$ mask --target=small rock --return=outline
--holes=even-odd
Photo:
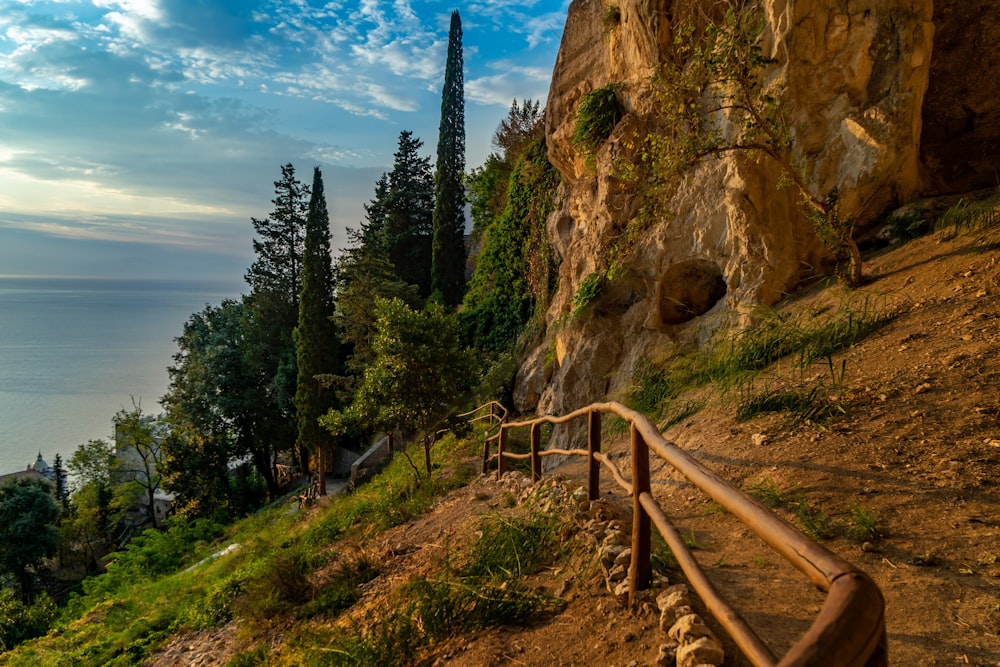
[[[723,664],[725,655],[721,645],[717,639],[707,637],[701,637],[690,643],[682,645],[677,651],[676,660],[677,667],[697,667],[701,665],[711,665],[718,666]]]
[[[869,541],[865,541],[861,546],[862,552],[869,553],[877,552],[878,551],[874,544]]]
[[[698,614],[687,614],[677,620],[668,632],[668,636],[683,645],[692,642],[697,639],[705,637],[714,639],[714,635]]]
[[[751,436],[752,445],[757,446],[761,446],[766,445],[769,439],[767,435],[762,433],[756,433]]]
[[[690,598],[685,585],[682,584],[671,587],[658,595],[656,599],[657,605],[660,610],[673,609],[680,606],[690,605]],[[682,590],[678,586],[684,586]]]
[[[628,604],[629,585],[629,581],[626,579],[617,584],[614,589],[613,594],[617,601],[622,607]]]
[[[601,562],[609,566],[616,563],[617,563],[620,556],[626,549],[624,546],[612,543],[604,546],[601,551]]]
[[[627,567],[620,565],[615,565],[609,572],[608,577],[609,581],[614,582],[622,581],[626,578],[627,574]]]
[[[604,545],[609,545],[613,544],[618,545],[624,545],[624,536],[622,532],[617,530],[609,530],[604,539],[603,542]]]
[[[631,561],[632,552],[631,548],[624,548],[616,557],[614,560],[615,565],[619,565],[628,566]]]
[[[931,389],[932,387],[931,383],[924,382],[917,386],[914,390],[914,394],[919,394]]]
[[[675,664],[677,653],[679,646],[676,642],[670,642],[672,643],[660,645],[658,655],[656,659],[656,665],[660,667],[664,667]]]

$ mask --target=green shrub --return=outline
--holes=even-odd
[[[867,509],[859,505],[855,505],[850,509],[849,518],[848,533],[854,538],[860,541],[872,540],[880,536],[880,532],[878,526],[878,516],[873,510]]]
[[[525,519],[506,519],[498,515],[485,519],[481,526],[481,534],[472,547],[468,564],[459,571],[462,577],[485,577],[495,579],[511,579],[536,572],[550,563],[559,553],[559,523],[553,518],[542,513]]]
[[[617,96],[620,84],[612,83],[582,95],[578,108],[575,128],[572,140],[575,147],[591,157],[608,137],[623,115],[623,108]]]
[[[10,649],[16,645],[33,638],[45,635],[55,619],[56,605],[48,595],[43,593],[36,598],[32,604],[26,605],[18,597],[13,589],[0,586],[0,653]]]
[[[573,298],[573,309],[572,313],[575,318],[583,313],[589,306],[597,301],[603,293],[605,286],[605,278],[599,273],[590,273],[582,280],[578,289]]]
[[[621,21],[621,12],[620,7],[616,4],[610,4],[605,10],[602,20],[602,27],[609,32],[618,27]]]

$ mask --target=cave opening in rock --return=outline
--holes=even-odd
[[[659,309],[661,322],[665,325],[673,325],[685,323],[707,312],[727,294],[727,287],[721,268],[712,261],[699,259],[681,262],[670,267],[662,277],[659,295]]]

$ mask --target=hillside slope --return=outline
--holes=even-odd
[[[747,386],[724,392],[707,385],[675,399],[681,405],[705,401],[700,410],[665,430],[665,435],[736,485],[774,504],[779,515],[820,535],[826,547],[870,573],[885,594],[890,660],[893,665],[1000,665],[1000,366],[1000,225],[976,231],[936,232],[865,258],[870,284],[854,292],[826,283],[788,298],[778,311],[785,320],[873,304],[898,307],[894,320],[856,345],[820,363],[796,369],[785,361],[757,376],[757,389],[823,385],[828,399],[843,409],[822,425],[781,413],[760,415],[739,423],[733,416]],[[173,575],[104,586],[111,594],[45,637],[0,655],[0,665],[83,664],[203,665],[388,664],[352,651],[351,635],[396,626],[415,582],[456,582],[490,523],[550,527],[541,533],[552,549],[519,577],[494,590],[523,590],[541,605],[514,625],[487,626],[430,637],[396,636],[412,652],[395,656],[398,664],[457,665],[653,665],[666,638],[653,612],[630,613],[608,592],[598,564],[591,518],[627,530],[629,500],[603,476],[602,501],[581,515],[562,488],[574,489],[586,479],[582,463],[568,463],[548,472],[565,480],[564,486],[529,486],[524,478],[466,477],[448,472],[449,460],[476,466],[475,441],[462,447],[446,442],[436,451],[438,488],[449,490],[428,507],[421,497],[430,485],[407,486],[414,476],[406,461],[341,504],[331,499],[303,513],[279,506],[252,518],[215,544],[199,543],[189,565],[214,551],[220,556]],[[813,620],[824,598],[734,520],[664,466],[653,464],[654,494],[689,541],[712,580],[780,654]],[[627,470],[627,443],[610,419],[605,425],[605,450]],[[747,665],[727,643],[726,665]],[[423,621],[403,627],[419,634],[427,627]],[[665,572],[672,584],[683,578],[669,566]],[[566,502],[548,504],[544,499],[559,493]]]
[[[880,331],[833,359],[844,414],[822,426],[778,414],[737,422],[732,417],[735,398],[717,394],[702,411],[667,430],[664,434],[735,484],[753,492],[769,491],[780,515],[802,526],[799,506],[805,502],[825,525],[823,544],[870,573],[885,593],[892,665],[967,664],[989,666],[1000,664],[1000,385],[1000,229],[949,237],[937,232],[867,258],[866,269],[872,281],[862,291],[848,292],[836,285],[821,285],[788,300],[782,307],[785,314],[821,311],[846,299],[884,298],[903,307],[898,316]],[[580,551],[588,541],[566,536],[565,549],[577,556],[533,576],[532,582],[565,601],[565,608],[528,628],[505,627],[464,635],[433,647],[422,654],[425,664],[474,665],[653,665],[664,637],[652,615],[630,614],[615,601]],[[669,515],[698,548],[694,552],[722,591],[733,599],[762,636],[781,652],[806,629],[822,603],[822,597],[741,526],[663,466],[654,466],[654,492]],[[509,487],[488,477],[444,496],[428,513],[356,548],[372,550],[384,567],[362,607],[371,610],[387,604],[391,591],[415,575],[434,576],[454,546],[468,543],[481,518],[510,505]],[[208,633],[180,638],[151,665],[182,665],[202,641],[219,641]],[[626,519],[627,499],[604,480],[604,495],[609,514]],[[583,465],[574,462],[549,472],[567,479],[584,480]],[[627,442],[613,439],[610,428],[605,434],[612,457],[627,457]],[[859,534],[859,510],[873,517],[870,533]],[[806,383],[830,373],[819,364],[803,374]],[[225,664],[225,650],[197,664]],[[727,645],[727,665],[746,665]]]

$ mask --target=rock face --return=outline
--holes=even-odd
[[[581,315],[573,316],[573,298],[585,277],[598,270],[613,238],[639,213],[642,195],[614,176],[622,158],[635,158],[635,138],[654,129],[659,107],[650,79],[671,55],[676,27],[687,21],[721,20],[727,2],[702,0],[572,0],[545,112],[549,157],[562,175],[561,204],[547,222],[550,239],[561,258],[558,291],[548,312],[549,335],[522,367],[515,387],[516,408],[523,412],[564,413],[624,388],[638,362],[676,345],[703,342],[724,324],[747,322],[752,305],[775,303],[809,274],[829,271],[832,259],[805,217],[794,188],[780,188],[781,170],[774,162],[734,152],[700,162],[661,208],[670,212],[645,229],[625,270],[619,271],[597,302]],[[856,220],[860,231],[896,207],[920,196],[992,184],[1000,164],[1000,56],[1000,21],[988,0],[761,0],[764,54],[775,59],[765,76],[781,83],[781,102],[796,158],[817,196],[838,188],[841,214]],[[577,108],[584,93],[614,83],[625,115],[589,162],[572,144]]]

